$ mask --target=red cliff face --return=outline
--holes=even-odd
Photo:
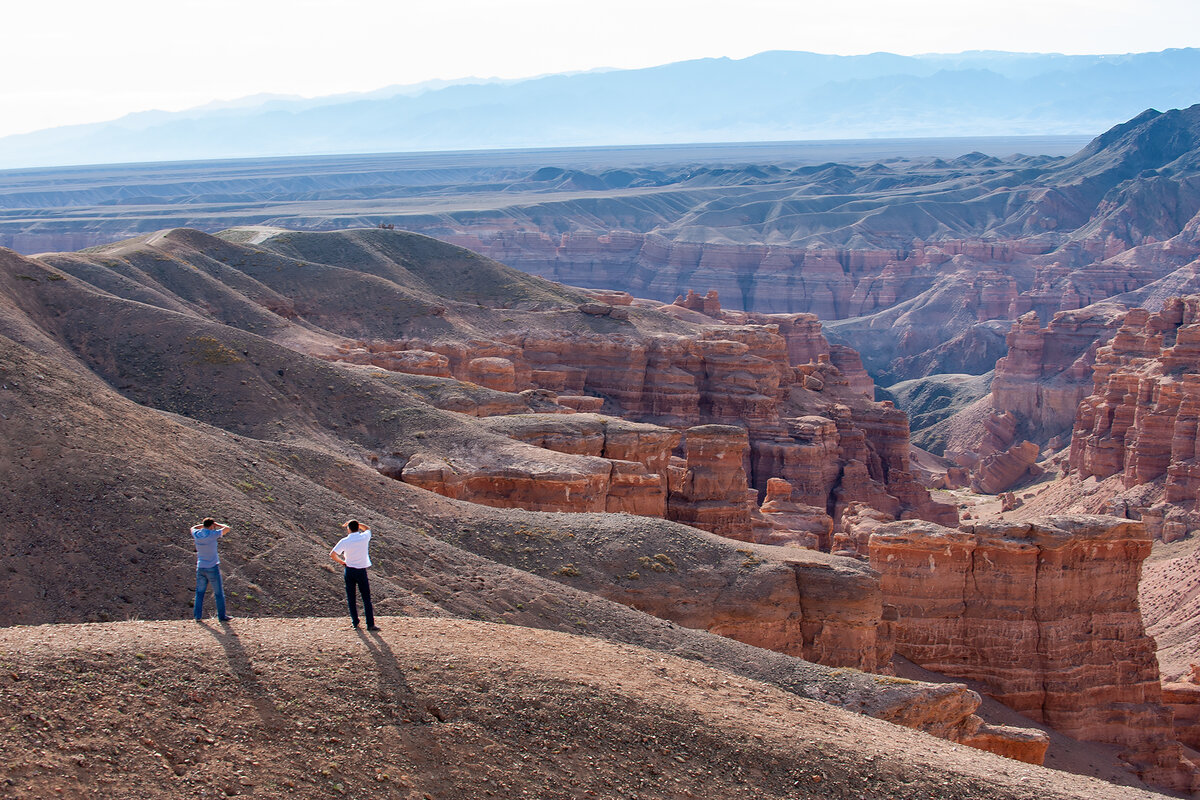
[[[795,487],[795,501],[827,515],[832,526],[848,504],[856,502],[878,508],[892,518],[922,518],[953,525],[957,519],[954,507],[935,503],[910,473],[908,457],[909,432],[905,415],[890,404],[871,401],[873,386],[854,350],[828,345],[813,315],[742,315],[759,323],[709,325],[692,334],[529,332],[511,334],[499,341],[397,343],[394,348],[431,353],[458,378],[501,392],[548,390],[564,398],[553,410],[567,413],[594,399],[607,414],[687,432],[687,469],[701,468],[710,450],[703,435],[692,443],[696,426],[736,427],[742,438],[737,450],[737,471],[720,495],[680,493],[668,506],[672,518],[742,539],[753,539],[746,490],[763,497],[770,478],[783,478]],[[493,476],[487,482],[448,470],[436,462],[410,464],[405,478],[464,499],[520,505],[525,494]],[[592,480],[565,493],[563,511],[606,507],[609,491]],[[658,506],[649,500],[628,506],[638,514]],[[548,497],[533,498],[536,507],[550,509]],[[586,449],[576,453],[599,456]]]
[[[1192,508],[1200,491],[1200,448],[1197,444],[1197,432],[1200,427],[1200,295],[1169,300],[1160,312],[1152,314],[1141,309],[1130,310],[1110,344],[1100,349],[1095,360],[1093,392],[1080,403],[1074,428],[1070,458],[1071,469],[1080,477],[1120,475],[1126,487],[1140,486],[1163,478],[1163,500]]]
[[[766,497],[759,510],[758,523],[754,527],[756,541],[767,544],[797,547],[828,552],[832,545],[832,521],[824,509],[794,501],[793,488],[785,479],[771,478],[768,482]]]
[[[1144,778],[1158,785],[1191,791],[1196,769],[1184,759],[1172,733],[1170,713],[1162,703],[1154,641],[1145,634],[1137,601],[1141,564],[1150,551],[1150,538],[1141,522],[1098,516],[1057,516],[1021,522],[979,523],[954,530],[926,523],[895,523],[877,528],[869,539],[870,563],[881,575],[885,603],[897,605],[896,651],[924,667],[952,676],[976,680],[1004,704],[1073,737],[1116,744]]]
[[[973,304],[978,308],[979,320],[1006,317],[1017,298],[1016,285],[1002,267],[1017,262],[1025,262],[1045,248],[1037,243],[951,240],[927,243],[917,239],[903,249],[800,246],[681,241],[654,233],[577,231],[560,235],[531,231],[496,230],[494,225],[476,234],[468,227],[449,235],[439,231],[439,237],[523,270],[578,286],[627,286],[638,295],[668,302],[679,296],[681,306],[712,314],[704,296],[680,297],[677,288],[684,276],[727,298],[734,298],[733,307],[765,313],[811,313],[825,319],[839,319],[889,308],[930,288],[945,264],[958,256],[960,261],[990,265],[969,281]]]
[[[1016,432],[1043,444],[1052,437],[1064,435],[1071,429],[1078,404],[1092,389],[1092,366],[1097,350],[1112,337],[1126,310],[1122,305],[1105,303],[1077,311],[1056,312],[1046,328],[1041,328],[1036,312],[1026,313],[1017,320],[1006,338],[1008,354],[997,361],[991,391],[993,409],[1013,414],[1020,423]],[[1013,444],[1011,440],[1002,444],[1001,450]]]
[[[685,432],[686,467],[672,484],[667,510],[667,518],[735,539],[751,540],[751,513],[754,506],[754,492],[747,487],[747,478],[743,468],[749,445],[746,429],[727,425],[704,425],[690,428]]]
[[[604,459],[610,462],[611,469],[605,491],[605,512],[623,512],[645,516],[664,517],[667,511],[668,469],[672,451],[680,442],[680,434],[673,430],[652,425],[640,424],[598,415],[578,414],[524,414],[490,417],[479,421],[482,427],[510,438],[556,452]]]

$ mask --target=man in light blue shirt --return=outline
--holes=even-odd
[[[208,586],[212,586],[219,621],[225,622],[231,619],[226,612],[221,573],[219,568],[218,541],[230,529],[228,525],[218,525],[213,518],[205,518],[201,524],[191,528],[191,533],[195,543],[197,554],[197,572],[194,617],[196,621],[201,621],[203,614],[203,605]]]

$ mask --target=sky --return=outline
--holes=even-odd
[[[768,50],[799,50],[844,55],[883,51],[907,55],[980,49],[1075,54],[1143,52],[1200,45],[1200,1],[1185,0],[838,0],[337,0],[7,0],[3,13],[5,35],[0,50],[0,136],[71,124],[109,120],[137,110],[176,110],[263,93],[311,97],[468,76],[514,78],[598,68],[634,68],[704,57],[742,58]]]

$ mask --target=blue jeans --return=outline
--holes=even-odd
[[[222,620],[227,618],[221,573],[218,565],[210,568],[197,568],[196,579],[196,592],[194,608],[194,618],[199,621],[203,615],[203,605],[208,586],[212,584],[218,618]]]

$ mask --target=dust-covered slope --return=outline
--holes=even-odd
[[[242,617],[340,613],[340,585],[327,555],[341,520],[355,515],[375,529],[375,596],[379,612],[465,616],[574,631],[681,653],[775,681],[793,691],[818,694],[897,721],[935,727],[947,704],[968,714],[972,705],[960,686],[946,692],[884,684],[857,673],[835,671],[656,619],[629,607],[664,609],[702,625],[719,613],[733,620],[778,591],[797,590],[796,558],[778,549],[747,546],[664,520],[615,515],[541,514],[460,503],[384,477],[370,464],[370,447],[419,439],[423,448],[536,449],[471,425],[469,419],[425,406],[417,397],[358,368],[341,367],[282,348],[266,339],[195,316],[114,297],[12,253],[0,265],[0,512],[0,554],[9,566],[0,576],[0,624],[188,616],[195,558],[187,527],[211,513],[234,526],[221,550],[232,614]],[[678,566],[630,584],[620,579],[657,554]],[[866,573],[865,567],[848,562],[819,570]],[[198,352],[187,343],[198,330],[206,341]],[[273,392],[260,384],[267,375],[282,382]],[[75,318],[72,309],[83,306],[92,312]],[[599,599],[593,590],[629,605]],[[789,614],[787,601],[771,613]]]
[[[365,635],[329,619],[236,621],[228,627],[168,621],[0,630],[0,705],[15,709],[0,745],[0,794],[6,797],[110,797],[169,798],[185,796],[304,797],[514,797],[931,798],[970,800],[1086,798],[1097,800],[1158,796],[1003,759],[799,698],[772,686],[645,649],[555,633],[457,620],[385,618],[381,634]]]

